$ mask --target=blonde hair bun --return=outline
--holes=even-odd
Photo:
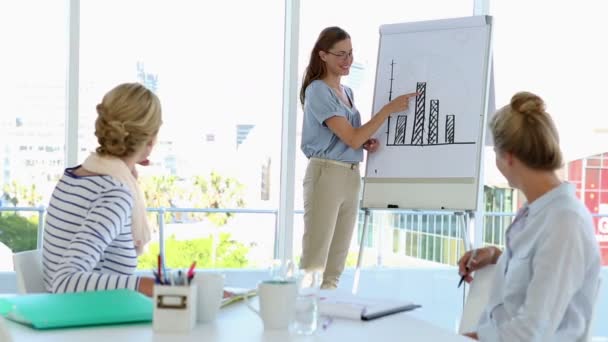
[[[97,110],[99,117],[97,124],[97,130],[98,140],[105,153],[116,156],[121,156],[125,154],[127,150],[126,138],[128,137],[129,133],[126,129],[123,122],[116,120],[107,121],[106,116],[106,111],[101,103],[97,105]]]
[[[511,99],[510,104],[499,109],[491,120],[490,125],[495,147],[499,153],[508,152],[513,154],[528,167],[539,170],[556,170],[562,166],[562,155],[559,143],[559,134],[551,117],[545,110],[545,103],[538,95],[528,92],[518,92]]]
[[[532,115],[537,115],[545,113],[545,104],[543,100],[538,96],[532,93],[528,92],[517,92],[511,99],[510,106],[516,111],[523,114]]]
[[[101,103],[96,106],[98,115],[95,126],[95,134],[98,138],[99,146],[96,151],[100,154],[119,157],[128,156],[155,137],[162,123],[160,102],[156,95],[139,83],[126,83],[118,86],[106,93]]]

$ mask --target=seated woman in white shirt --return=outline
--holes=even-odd
[[[146,207],[142,192],[137,183],[136,163],[145,163],[156,141],[157,134],[162,123],[160,102],[155,94],[139,83],[120,84],[107,93],[97,108],[98,116],[95,123],[95,134],[100,146],[81,165],[66,169],[52,195],[45,220],[43,251],[43,274],[47,291],[55,293],[123,289],[137,290],[149,296],[153,293],[153,278],[134,276],[137,264],[137,258],[150,238],[151,234],[145,211]]]
[[[494,247],[478,248],[475,258],[469,263],[472,253],[468,251],[459,261],[459,272],[468,282],[472,280],[470,273],[489,264],[497,264],[493,287],[489,297],[489,302],[481,318],[476,331],[464,335],[483,341],[580,341],[591,318],[600,267],[600,256],[590,213],[576,197],[574,187],[570,184],[561,182],[555,171],[563,165],[558,134],[541,98],[531,93],[521,92],[512,97],[510,104],[497,111],[489,125],[494,139],[497,167],[513,187],[521,190],[528,201],[519,211],[506,233],[506,244],[504,252]]]

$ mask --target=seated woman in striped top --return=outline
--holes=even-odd
[[[150,239],[151,233],[146,217],[144,196],[137,183],[136,163],[144,164],[156,142],[157,134],[162,123],[160,102],[156,95],[140,84],[132,83],[119,85],[107,93],[97,108],[98,115],[95,125],[95,132],[100,146],[81,165],[66,169],[52,194],[45,221],[43,251],[43,269],[45,285],[49,292],[58,293],[118,289],[131,289],[152,296],[154,279],[135,276],[137,257]]]

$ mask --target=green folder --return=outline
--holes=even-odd
[[[34,294],[0,298],[0,314],[8,319],[32,326],[37,329],[44,329],[68,327],[141,322],[152,322],[153,310],[152,300],[141,293],[130,290],[111,290],[107,291],[86,292],[59,294]]]

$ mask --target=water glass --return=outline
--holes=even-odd
[[[270,262],[269,272],[270,280],[282,281],[294,279],[296,275],[296,269],[297,267],[293,261],[288,259],[280,260],[282,259],[275,259]]]
[[[317,330],[319,317],[318,312],[319,291],[321,282],[321,273],[318,271],[302,271],[298,277],[298,293],[296,298],[295,311],[295,318],[293,324],[292,329],[296,334],[311,335]]]

